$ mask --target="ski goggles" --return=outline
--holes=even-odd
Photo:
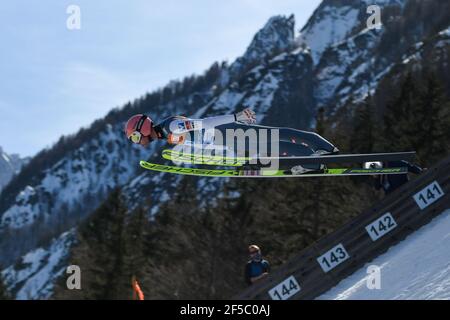
[[[145,137],[149,139],[148,140],[149,143],[153,141],[154,139],[150,136],[145,136],[140,133],[141,132],[135,131],[130,135],[129,140],[133,142],[135,144],[139,144],[141,143],[143,138]]]
[[[141,119],[137,123],[135,131],[129,136],[129,140],[136,144],[140,144],[144,136],[141,132],[143,126],[145,121],[148,117],[146,115],[142,115]],[[153,140],[149,135],[149,140],[150,142]]]
[[[142,141],[143,136],[140,132],[136,131],[134,131],[130,136],[129,138],[133,143],[138,144]]]

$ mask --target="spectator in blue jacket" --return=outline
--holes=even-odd
[[[260,248],[256,245],[250,245],[248,249],[249,251],[249,255],[250,259],[247,263],[245,269],[245,280],[248,285],[250,285],[261,279],[265,277],[269,274],[270,270],[270,265],[268,261],[263,259]]]

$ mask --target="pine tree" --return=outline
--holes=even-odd
[[[156,216],[145,238],[144,254],[148,257],[148,268],[144,277],[141,281],[144,289],[150,288],[146,295],[147,299],[158,299],[201,298],[206,296],[205,283],[205,276],[207,272],[203,271],[207,250],[205,244],[209,242],[207,227],[202,227],[202,221],[205,212],[199,206],[195,193],[193,193],[195,180],[190,177],[185,177],[180,182],[177,189],[173,192],[171,200],[161,205]]]
[[[418,101],[419,97],[420,88],[414,79],[411,73],[408,73],[402,83],[399,94],[391,102],[387,104],[384,119],[384,125],[382,145],[385,151],[410,151],[417,150],[421,145],[422,134],[419,129],[423,120],[424,115],[421,112]]]
[[[387,105],[384,118],[383,147],[388,151],[417,151],[419,162],[424,165],[430,165],[434,162],[448,153],[450,134],[448,128],[450,122],[449,101],[435,75],[422,73],[414,78],[411,73],[407,75],[402,83],[400,91],[397,97]]]
[[[10,300],[11,298],[11,296],[5,284],[2,276],[0,272],[0,300]],[[1,267],[0,270],[2,270]]]
[[[147,288],[145,285],[145,278],[148,274],[148,255],[145,254],[145,248],[148,244],[147,239],[148,233],[151,228],[148,218],[146,217],[147,207],[141,207],[129,215],[125,228],[124,235],[124,248],[123,271],[121,274],[119,284],[119,291],[122,299],[128,299],[127,295],[132,296],[132,292],[130,286],[130,281],[132,277],[136,277],[145,293]]]
[[[446,96],[443,88],[441,84],[434,73],[431,73],[426,76],[426,83],[425,88],[420,97],[419,104],[421,111],[424,115],[420,130],[417,134],[422,136],[419,152],[419,156],[423,163],[428,166],[448,154],[450,147],[450,132],[449,128],[450,122],[450,101]]]
[[[326,121],[324,127],[328,130],[327,135],[321,135],[330,141],[335,145],[343,152],[348,152],[352,151],[351,146],[351,137],[353,128],[354,120],[354,115],[353,111],[355,107],[354,97],[350,97],[348,101],[341,107],[336,110],[334,115],[329,117]]]
[[[239,288],[244,288],[245,284],[243,278],[243,270],[246,260],[245,254],[248,243],[246,241],[246,229],[248,226],[248,204],[245,198],[239,194],[238,189],[240,181],[235,181],[225,186],[222,195],[215,206],[207,208],[206,217],[209,225],[202,226],[206,228],[210,225],[215,227],[210,228],[210,244],[209,248],[211,259],[208,260],[209,264],[210,276],[208,280],[208,298],[219,299],[229,298],[234,295]]]
[[[374,104],[371,96],[369,95],[361,105],[357,106],[355,111],[354,118],[354,124],[350,142],[351,152],[364,153],[369,153],[374,151],[375,142],[376,138],[376,129]]]
[[[80,266],[82,274],[82,290],[66,290],[65,283],[62,278],[55,292],[55,298],[72,299],[116,299],[120,298],[124,299],[129,298],[129,292],[124,292],[121,287],[123,276],[125,272],[125,259],[126,239],[125,235],[126,211],[121,198],[120,189],[112,191],[106,202],[95,211],[90,218],[86,220],[80,228],[78,236],[79,245],[72,249],[71,264]]]
[[[322,107],[321,109],[320,107],[316,116],[316,133],[320,135],[324,135],[325,130],[326,126],[325,122],[325,109]]]

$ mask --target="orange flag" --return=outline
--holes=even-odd
[[[133,300],[144,300],[144,294],[139,285],[135,277],[133,275],[132,280],[133,296]]]

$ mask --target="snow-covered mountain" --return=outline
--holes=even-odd
[[[292,14],[288,18],[280,16],[273,16],[267,23],[255,36],[243,56],[238,58],[230,67],[230,74],[233,76],[239,76],[247,68],[261,63],[275,54],[286,50],[293,46],[295,18]]]
[[[317,107],[324,106],[331,111],[351,97],[361,98],[376,88],[384,76],[396,69],[423,65],[430,57],[440,60],[447,59],[450,35],[447,28],[428,40],[423,39],[427,28],[419,26],[410,38],[406,31],[398,36],[402,37],[402,47],[393,51],[391,38],[396,30],[389,27],[389,23],[402,17],[407,0],[324,0],[296,38],[294,17],[275,16],[257,33],[244,54],[230,65],[212,69],[195,85],[186,85],[182,92],[176,92],[174,84],[169,85],[159,93],[145,96],[119,110],[114,110],[104,119],[98,121],[75,136],[66,138],[43,156],[31,159],[30,166],[39,166],[42,170],[28,170],[26,165],[20,175],[6,188],[0,199],[0,264],[10,266],[5,270],[6,282],[18,298],[48,298],[51,294],[51,284],[59,273],[73,241],[71,237],[79,222],[101,204],[112,189],[121,187],[130,211],[151,199],[148,215],[158,214],[159,205],[170,199],[171,192],[180,182],[181,176],[144,172],[138,165],[140,159],[156,159],[163,145],[155,142],[148,150],[130,145],[123,136],[123,124],[132,113],[150,111],[154,118],[162,119],[170,115],[179,114],[203,117],[234,112],[248,106],[257,112],[259,122],[274,125],[290,126],[307,129],[312,126]],[[368,3],[380,5],[389,12],[385,18],[387,26],[379,30],[369,30],[364,27],[368,15],[366,11]],[[196,193],[207,199],[215,197],[220,187],[227,180],[213,179],[196,179]],[[44,270],[51,270],[52,276],[45,275]]]
[[[28,160],[21,159],[19,155],[15,154],[10,155],[3,151],[3,150],[0,146],[0,193],[3,188],[11,180],[14,175],[18,173],[24,164]]]
[[[70,246],[75,242],[75,230],[70,230],[60,235],[57,239],[53,240],[47,248],[40,247],[31,251],[22,257],[15,266],[14,264],[1,272],[1,276],[12,291],[16,292],[15,296],[18,300],[41,299],[47,299],[52,295],[54,281],[66,271],[67,266],[65,262],[68,255]]]
[[[306,43],[311,48],[313,59],[315,64],[319,63],[321,57],[323,53],[327,48],[336,44],[348,38],[363,29],[365,21],[368,17],[367,12],[367,7],[371,5],[377,5],[381,7],[392,6],[404,6],[405,0],[371,0],[355,1],[349,0],[345,1],[339,0],[324,0],[318,7],[301,31],[298,41]]]

